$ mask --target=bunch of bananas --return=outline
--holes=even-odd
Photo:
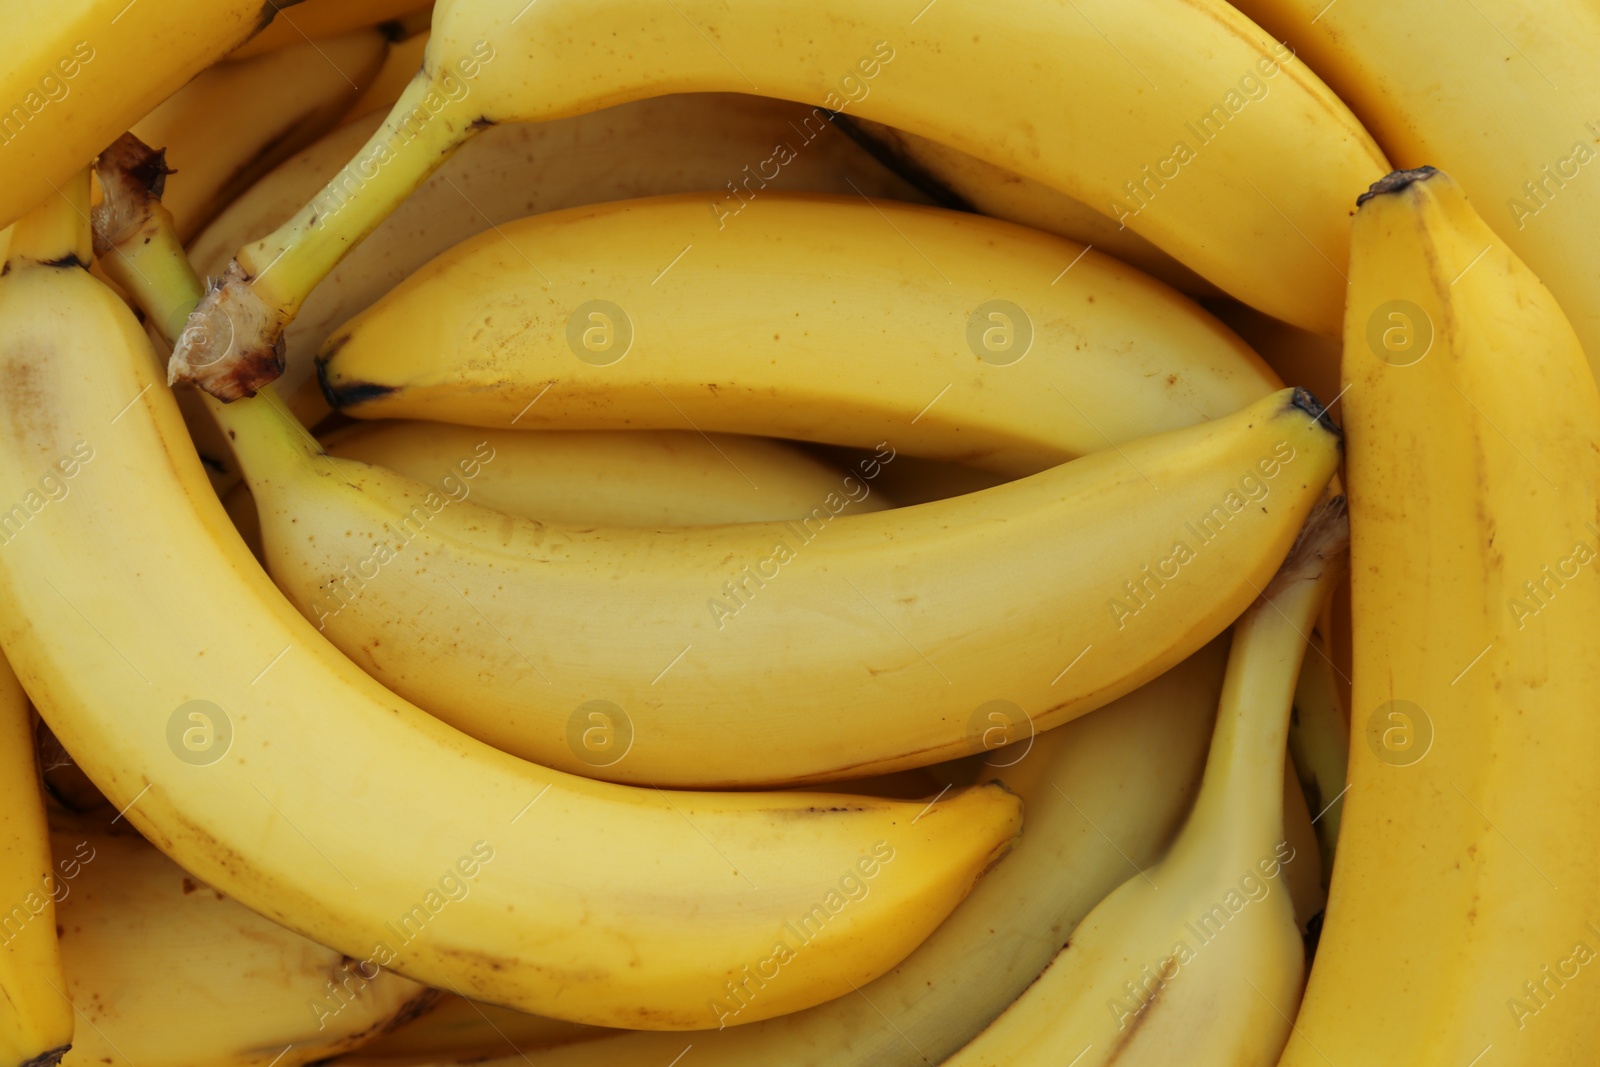
[[[1600,808],[1600,284],[1600,181],[1584,174],[1600,153],[1600,10],[1575,0],[1338,0],[948,0],[797,5],[780,0],[213,0],[0,4],[0,518],[0,1067],[491,1063],[623,1067],[1589,1064],[1600,1036],[1600,854],[1583,829]]]

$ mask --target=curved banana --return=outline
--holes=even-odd
[[[663,1067],[692,1043],[682,1062],[704,1067],[916,1067],[941,1061],[973,1037],[1031,984],[1082,918],[1124,878],[1160,856],[1183,821],[1198,788],[1226,663],[1228,640],[1222,637],[1142,688],[1061,728],[1037,733],[1020,714],[998,710],[978,766],[981,777],[997,776],[1025,799],[1028,827],[1012,851],[918,950],[888,974],[845,998],[793,1015],[745,1026],[738,999],[725,998],[726,1028],[694,1034],[619,1034],[543,1051],[535,1058],[540,1067]],[[523,1062],[503,1045],[483,1050],[506,1057],[497,1067]],[[352,1055],[351,1062],[366,1062],[368,1049]]]
[[[1348,194],[1388,169],[1379,150],[1341,102],[1286,50],[1222,0],[1092,0],[1046,6],[1027,0],[949,0],[910,21],[900,4],[851,0],[825,5],[756,0],[729,11],[723,0],[677,0],[667,6],[633,0],[443,0],[435,10],[425,65],[368,143],[326,188],[274,233],[239,250],[218,288],[196,309],[196,325],[174,349],[171,380],[195,382],[223,400],[245,395],[283,370],[278,339],[316,283],[461,144],[486,124],[559,118],[630,99],[686,90],[750,91],[818,105],[816,120],[841,109],[927,136],[1106,210],[1224,291],[1286,321],[1331,334],[1338,331],[1348,244]],[[715,209],[724,220],[760,188],[761,177],[740,182]],[[805,47],[796,46],[794,26],[805,25]]]
[[[66,987],[57,938],[59,888],[48,838],[28,699],[9,664],[0,656],[0,1062],[15,1067],[53,1067],[74,1040],[74,1012],[63,994]]]
[[[204,71],[130,128],[146,144],[165,150],[167,166],[173,169],[162,199],[175,218],[180,237],[187,241],[255,180],[335,126],[361,90],[375,79],[389,47],[385,36],[374,28],[336,37],[299,43],[249,60],[221,63]]]
[[[381,68],[375,76],[363,84],[361,94],[347,109],[341,120],[341,126],[379,111],[386,112],[390,109],[422,65],[429,34],[425,31],[392,43]]]
[[[894,199],[919,199],[919,193],[802,105],[737,94],[693,93],[639,101],[548,123],[495,126],[469,142],[319,284],[285,334],[288,367],[282,386],[297,415],[310,426],[329,410],[314,387],[305,405],[295,388],[312,374],[314,354],[328,335],[434,257],[469,237],[525,216],[573,206],[673,192],[702,192],[704,213],[728,195],[724,185],[758,173],[768,192],[805,190]],[[369,116],[331,134],[260,181],[225,211],[191,246],[194,263],[204,274],[222,274],[234,249],[288,220],[358,149],[381,119]],[[768,181],[775,145],[793,157]],[[760,217],[753,207],[741,223]]]
[[[1186,293],[1198,296],[1221,296],[1220,290],[1111,216],[1033,179],[1027,178],[930,139],[863,118],[840,113],[834,123],[876,157],[945,206],[967,210],[1029,226],[1094,248],[1136,267]]]
[[[1199,797],[1171,849],[1161,861],[1124,882],[1086,917],[1044,973],[983,1033],[946,1062],[946,1067],[1055,1067],[1075,1060],[1080,1067],[1187,1064],[1199,1067],[1266,1067],[1274,1063],[1287,1035],[1304,976],[1303,948],[1289,891],[1272,883],[1294,857],[1284,836],[1283,773],[1290,706],[1308,632],[1333,584],[1347,540],[1344,500],[1337,497],[1310,517],[1303,538],[1259,601],[1236,623],[1216,728]]]
[[[6,48],[0,63],[0,226],[7,225],[66,185],[100,151],[189,80],[267,24],[278,10],[295,0],[210,0],[204,3],[129,3],[125,0],[80,0],[71,4],[13,3],[5,7]],[[331,7],[347,0],[322,0]]]
[[[270,24],[229,54],[229,60],[241,60],[300,45],[310,40],[317,40],[400,20],[411,20],[430,6],[429,0],[293,0],[293,5],[274,0],[273,6],[281,9]]]
[[[22,501],[0,561],[0,643],[57,736],[127,819],[199,880],[315,941],[436,987],[550,1016],[598,1024],[668,1029],[710,1025],[706,1001],[751,966],[782,967],[748,1014],[753,1019],[805,1008],[878,976],[918,945],[1018,833],[1018,802],[995,785],[953,792],[934,804],[814,793],[669,793],[593,782],[517,760],[459,734],[383,688],[315,633],[249,555],[208,485],[146,339],[126,305],[69,259],[88,244],[85,221],[62,202],[13,235],[10,271],[0,278],[0,374],[11,382],[0,441],[0,501]],[[38,480],[59,462],[72,468],[60,500],[40,496]],[[871,902],[847,902],[840,879],[871,879]]]
[[[1268,368],[1232,333],[1181,295],[1124,265],[1072,242],[981,216],[927,207],[808,195],[766,194],[738,224],[721,230],[700,196],[684,195],[577,208],[506,224],[443,253],[329,337],[317,359],[328,400],[349,414],[525,428],[700,428],[871,447],[888,439],[898,451],[1023,475],[1114,445],[1233,413],[1280,387]]]
[[[295,1067],[361,1046],[376,1032],[403,1022],[431,1002],[434,992],[376,967],[368,967],[280,927],[199,882],[131,831],[107,833],[103,821],[63,820],[51,835],[61,869],[59,917],[66,981],[58,998],[75,1006],[83,1019],[62,1067],[102,1067],[109,1063],[156,1067],[269,1067]]]
[[[586,432],[495,430],[425,422],[360,423],[324,437],[321,443],[331,456],[383,466],[408,477],[436,484],[450,475],[461,476],[456,463],[470,455],[484,460],[471,488],[472,499],[486,508],[548,522],[616,526],[709,525],[805,518],[819,501],[840,488],[843,472],[781,442],[755,437],[670,431]],[[851,504],[852,513],[874,513],[892,506],[874,485],[866,495]]]
[[[1579,976],[1600,939],[1588,925],[1600,914],[1600,854],[1592,846],[1593,815],[1600,807],[1593,753],[1599,752],[1600,588],[1583,570],[1596,559],[1600,482],[1600,401],[1578,340],[1552,295],[1477,214],[1461,188],[1439,171],[1400,171],[1375,186],[1356,216],[1346,342],[1347,417],[1351,441],[1353,676],[1349,787],[1319,953],[1284,1064],[1402,1062],[1424,1067],[1491,1059],[1520,1064],[1584,1063],[1600,1040],[1600,987]]]
[[[1589,178],[1588,164],[1600,158],[1600,73],[1591,59],[1600,49],[1600,7],[1589,0],[1564,0],[1535,4],[1512,0],[1473,0],[1470,11],[1448,0],[1412,0],[1400,5],[1363,0],[1328,6],[1325,0],[1238,0],[1237,6],[1288,43],[1353,108],[1397,167],[1437,166],[1449,172],[1472,197],[1486,223],[1555,295],[1586,351],[1592,372],[1600,373],[1600,253],[1590,235],[1600,230],[1600,189]]]
[[[1321,857],[1324,886],[1331,874],[1338,841],[1348,769],[1350,718],[1337,683],[1336,670],[1328,650],[1328,642],[1318,631],[1308,634],[1308,650],[1296,690],[1288,743],[1298,779],[1302,783],[1305,799],[1316,817],[1316,842]]]

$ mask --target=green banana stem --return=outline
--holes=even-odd
[[[1309,516],[1297,543],[1267,589],[1236,623],[1217,721],[1199,796],[1173,851],[1175,855],[1187,849],[1215,850],[1218,842],[1232,842],[1236,852],[1225,859],[1250,864],[1271,852],[1283,836],[1282,781],[1291,706],[1311,630],[1340,573],[1349,531],[1344,496],[1325,501]]]
[[[184,250],[172,216],[159,199],[166,172],[162,155],[126,133],[95,164],[105,197],[94,213],[95,244],[103,271],[128,293],[150,323],[170,341],[174,330],[198,328],[184,326],[206,289]],[[227,434],[244,468],[263,472],[291,457],[308,460],[323,456],[322,449],[267,385],[256,402],[227,405],[207,396],[209,410]],[[87,170],[83,194],[87,204]],[[89,232],[85,214],[84,233]]]
[[[251,394],[281,374],[280,335],[311,291],[353,247],[367,236],[464,143],[482,128],[479,114],[442,94],[424,66],[409,84],[385,120],[355,157],[299,212],[270,235],[240,251],[214,289],[206,294],[174,348],[169,372],[172,382],[190,382],[228,402]]]

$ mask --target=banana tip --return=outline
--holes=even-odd
[[[1337,438],[1342,439],[1342,431],[1333,421],[1327,410],[1311,392],[1303,388],[1295,388],[1288,405],[1300,410],[1311,416],[1322,427]]]
[[[1357,197],[1356,203],[1358,207],[1377,196],[1399,192],[1415,183],[1426,180],[1440,173],[1435,167],[1425,165],[1417,168],[1396,170],[1391,172],[1372,184],[1366,192]]]

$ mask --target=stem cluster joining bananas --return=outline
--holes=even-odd
[[[1282,798],[1284,751],[1290,706],[1310,627],[1333,585],[1347,538],[1343,498],[1335,498],[1312,516],[1296,550],[1261,599],[1236,623],[1218,719],[1199,796],[1172,848],[1162,860],[1127,880],[1088,915],[1041,977],[985,1031],[945,1063],[950,1067],[1041,1067],[1071,1062],[1087,1065],[1195,1064],[1201,1067],[1264,1067],[1274,1063],[1288,1033],[1303,977],[1303,949],[1290,894],[1279,879],[1294,857],[1285,837]]]
[[[1345,347],[1355,633],[1349,788],[1318,956],[1284,1064],[1404,1063],[1427,1067],[1469,1063],[1572,1064],[1588,1062],[1600,1036],[1600,986],[1578,969],[1594,956],[1600,907],[1600,861],[1586,814],[1600,809],[1594,754],[1600,750],[1599,586],[1583,571],[1597,556],[1596,514],[1600,507],[1600,402],[1579,342],[1551,294],[1479,217],[1459,186],[1438,171],[1399,172],[1376,187],[1356,215]]]
[[[944,0],[937,17],[911,19],[887,0],[815,8],[764,0],[731,17],[720,0],[688,0],[665,8],[632,0],[548,0],[532,8],[517,0],[445,0],[436,8],[424,67],[368,143],[322,193],[275,233],[240,250],[219,288],[196,311],[210,338],[232,324],[231,348],[219,349],[193,331],[174,350],[169,373],[228,400],[249,394],[283,369],[277,341],[315,284],[460,145],[487,124],[559,118],[625,100],[690,89],[751,91],[866,116],[939,141],[1106,210],[1224,291],[1300,326],[1336,333],[1347,247],[1348,189],[1366,184],[1388,168],[1380,152],[1342,103],[1287,50],[1221,0],[1046,5],[1016,0]],[[796,47],[793,26],[806,25],[806,46]],[[1154,91],[1150,70],[1161,71],[1167,89]],[[1041,94],[1059,106],[1036,107]]]
[[[27,386],[4,393],[0,500],[30,500],[41,475],[76,457],[69,493],[32,511],[0,552],[0,643],[55,733],[126,819],[203,882],[322,944],[439,987],[549,1015],[601,1024],[670,1029],[712,1025],[706,1001],[749,969],[779,960],[780,974],[747,1009],[751,1020],[808,1007],[877,977],[923,940],[1018,833],[1018,801],[993,784],[951,792],[931,803],[813,793],[666,793],[593,782],[523,762],[464,737],[387,691],[316,634],[251,559],[209,487],[169,393],[159,385],[153,352],[127,307],[77,265],[89,242],[80,205],[61,203],[15,234],[0,288],[0,377]],[[871,879],[872,898],[842,905],[841,879]]]
[[[293,1067],[361,1046],[373,1031],[397,1024],[428,1006],[435,994],[424,987],[306,940],[201,884],[119,822],[109,833],[103,820],[62,819],[51,840],[62,872],[58,918],[66,980],[57,998],[75,1005],[82,1021],[62,1067],[129,1063],[144,1067],[184,1067],[197,1062],[219,1067]]]
[[[1150,435],[1229,415],[1282,386],[1235,334],[1176,292],[1085,246],[986,218],[940,209],[830,197],[768,194],[724,229],[696,194],[571,209],[500,226],[439,256],[326,339],[318,371],[331,404],[363,417],[429,418],[493,427],[660,428],[753,432],[866,447],[889,443],[896,450],[1020,475]],[[847,264],[852,284],[835,287],[828,279]]]

